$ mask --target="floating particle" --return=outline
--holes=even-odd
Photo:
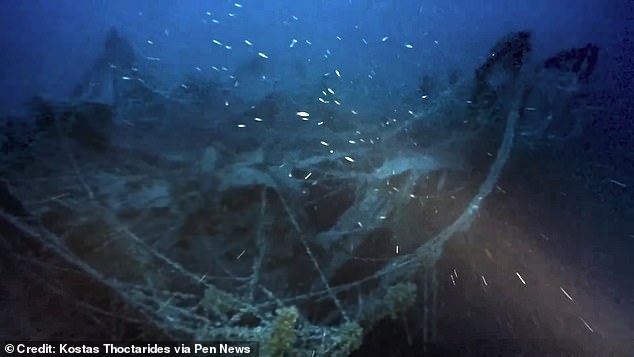
[[[228,45],[223,46],[228,50],[231,50],[232,48],[232,46]]]
[[[306,118],[310,116],[311,115],[307,112],[304,111],[300,111],[295,114],[299,116],[299,117]]]
[[[125,80],[129,80],[132,78],[127,76],[122,76],[121,79]]]
[[[359,113],[357,111],[353,110],[351,110],[351,112],[353,115],[357,115]]]
[[[230,17],[234,17],[236,15],[233,13],[228,13],[229,18]]]
[[[289,44],[289,48],[293,48],[298,41],[296,39],[292,39],[291,43]]]
[[[590,332],[594,333],[594,331],[590,325],[581,317],[579,317],[582,322]]]
[[[560,289],[570,301],[573,301],[573,298],[565,291],[563,287],[560,287]]]
[[[354,161],[351,157],[347,156],[345,156],[344,159],[350,162],[354,162]]]
[[[299,20],[297,16],[293,15],[292,18],[296,21],[298,21]]]
[[[238,3],[234,3],[234,6],[238,8],[242,8],[244,6],[242,4]]]
[[[395,247],[395,254],[397,254],[398,256],[399,252],[399,246],[398,243]]]
[[[368,44],[367,40],[364,38],[362,38],[362,42],[366,45]]]
[[[312,45],[312,42],[308,40],[305,40],[305,43],[309,45]]]
[[[219,20],[215,19],[212,19],[211,21],[216,24],[219,24],[220,23]]]
[[[488,286],[488,284],[483,274],[481,277],[481,278],[485,286]]]
[[[320,126],[324,124],[324,123],[325,122],[321,121],[316,124],[319,126]]]
[[[516,272],[517,277],[518,277],[523,284],[526,285],[526,283],[522,277],[519,272]]]
[[[263,58],[268,59],[268,56],[262,52],[258,52],[258,56],[262,57]]]
[[[613,179],[609,179],[609,182],[614,184],[623,188],[627,188],[628,187],[627,185],[623,183]]]
[[[245,39],[244,42],[245,44],[252,47],[253,45],[250,41]]]

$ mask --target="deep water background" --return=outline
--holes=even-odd
[[[527,241],[517,250],[542,252],[541,257],[526,263],[534,267],[534,279],[560,273],[587,295],[580,310],[607,319],[615,310],[622,322],[620,331],[596,330],[626,342],[634,328],[634,178],[634,101],[632,81],[634,74],[634,6],[632,2],[595,0],[471,1],[363,1],[359,0],[301,1],[238,1],[243,7],[236,7],[233,1],[144,1],[2,0],[0,4],[0,110],[4,113],[23,113],[25,101],[34,95],[63,100],[101,52],[106,31],[113,27],[132,42],[136,51],[160,77],[154,78],[158,87],[176,86],[187,74],[198,73],[217,79],[213,66],[235,68],[261,50],[279,70],[270,72],[279,87],[300,88],[304,80],[280,69],[301,64],[303,76],[318,78],[323,73],[338,68],[344,77],[364,78],[368,73],[377,73],[367,84],[383,88],[385,100],[369,100],[357,89],[338,88],[351,101],[366,107],[378,106],[418,87],[421,76],[454,70],[469,76],[497,40],[511,31],[531,30],[534,38],[534,56],[542,58],[564,49],[595,43],[600,48],[599,63],[588,91],[594,117],[587,124],[582,138],[571,147],[557,146],[550,153],[535,160],[529,158],[510,168],[501,185],[515,190],[515,202],[497,202],[508,209],[502,213],[512,224],[525,228],[518,236],[539,237],[541,232],[551,231],[552,243]],[[500,305],[478,310],[477,295],[467,288],[453,295],[444,281],[445,306],[470,306],[468,322],[459,319],[467,315],[446,315],[439,327],[449,342],[451,331],[462,338],[487,329],[477,324],[495,311],[507,308],[504,296],[498,297]],[[392,325],[378,327],[376,342],[388,335],[395,345],[403,346],[403,331]],[[242,96],[265,96],[264,88],[242,84]],[[493,240],[512,233],[487,226],[486,217],[480,228],[497,232]],[[525,302],[536,307],[550,306],[549,297]],[[576,162],[558,161],[557,149],[576,158]],[[446,254],[457,261],[465,252],[456,247]],[[362,354],[378,351],[371,341]],[[212,44],[213,38],[232,47],[228,49]],[[446,262],[443,269],[449,271],[460,265]],[[464,262],[462,271],[472,271],[474,266]],[[505,263],[485,269],[501,271]],[[550,270],[566,265],[566,272]],[[409,349],[391,355],[412,354]],[[290,49],[292,38],[299,42]]]
[[[395,5],[385,1],[320,1],[301,3],[291,1],[261,2],[244,2],[245,8],[236,8],[231,1],[201,2],[149,1],[32,1],[2,1],[0,15],[0,74],[0,108],[19,111],[25,99],[34,94],[44,94],[52,98],[63,98],[100,53],[104,36],[109,28],[115,27],[134,43],[140,55],[160,57],[161,82],[172,84],[197,67],[209,72],[211,64],[219,66],[243,61],[250,53],[242,41],[248,38],[275,61],[282,63],[290,57],[318,57],[328,48],[332,53],[329,62],[337,64],[341,70],[367,72],[378,66],[383,69],[378,78],[387,90],[415,86],[420,74],[459,69],[469,71],[480,63],[486,50],[501,36],[511,31],[530,29],[534,34],[535,53],[540,57],[589,42],[598,43],[601,50],[600,82],[595,80],[596,90],[602,97],[600,104],[603,114],[591,137],[590,152],[624,162],[628,174],[633,170],[630,88],[632,73],[632,4],[626,1],[521,1],[510,4],[503,1],[474,2],[463,0],[449,3],[430,1],[400,1]],[[313,46],[298,45],[294,54],[289,56],[288,45],[293,38],[312,41]],[[234,46],[235,50],[227,51],[210,44],[212,37]],[[281,85],[292,85],[293,78],[280,78]],[[310,69],[320,74],[326,68],[315,66]],[[380,41],[385,35],[390,37],[386,47]],[[413,49],[403,48],[403,43],[412,43]],[[361,39],[366,39],[370,44],[365,46]],[[236,17],[227,17],[231,11]]]

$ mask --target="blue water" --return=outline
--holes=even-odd
[[[360,144],[361,132],[412,120],[411,127],[380,155],[393,158],[414,153],[445,159],[457,166],[467,196],[452,191],[438,205],[442,218],[424,208],[407,222],[411,227],[400,244],[406,254],[447,226],[460,213],[487,174],[500,143],[512,96],[499,95],[500,119],[469,148],[436,145],[476,120],[468,109],[475,97],[476,69],[492,57],[492,48],[504,37],[519,31],[529,31],[531,47],[525,66],[532,70],[509,159],[470,227],[449,240],[435,266],[437,289],[434,338],[423,338],[423,304],[430,302],[422,298],[396,319],[378,320],[354,355],[471,355],[466,351],[486,351],[484,355],[520,355],[518,346],[540,346],[534,350],[610,355],[634,351],[634,169],[634,6],[631,2],[590,0],[478,1],[388,1],[384,0],[254,1],[121,1],[1,1],[0,6],[0,116],[19,123],[33,123],[33,96],[47,103],[97,103],[111,109],[114,128],[155,128],[118,138],[113,151],[96,157],[115,168],[119,148],[141,146],[168,161],[178,152],[177,167],[213,145],[219,152],[215,167],[226,167],[240,158],[265,150],[263,164],[288,169],[290,178],[328,182],[328,176],[295,164],[315,151]],[[543,77],[544,61],[562,51],[584,48],[588,43],[596,48],[599,56],[591,74],[568,89],[570,77]],[[325,210],[304,211],[299,220],[319,233],[332,226],[340,208],[353,203],[355,187],[338,183],[337,200]],[[82,327],[73,330],[73,316],[55,334],[23,323],[14,332],[1,331],[0,339],[94,339],[106,331],[82,335]],[[311,271],[308,255],[301,264],[289,258],[300,253],[283,239],[268,247],[288,259],[276,263],[290,271]],[[28,191],[3,163],[2,179],[8,181],[12,194],[0,195],[6,214],[13,194],[27,206],[36,199],[18,195]],[[394,249],[398,228],[392,227],[389,243],[373,243],[354,254],[384,258],[379,249]],[[329,193],[302,186],[291,199],[308,207]],[[247,201],[260,202],[259,190],[224,197],[222,203],[229,211]],[[156,214],[156,230],[187,229],[187,223],[171,223],[171,208]],[[384,156],[368,157],[368,168],[362,168],[359,157],[342,156],[340,161],[372,173]],[[234,221],[213,221],[224,234],[251,232]],[[70,136],[77,143],[72,172],[93,158],[80,153],[86,141]],[[495,84],[508,80],[507,68],[491,74],[486,81],[502,93],[509,88]],[[195,187],[204,193],[213,192],[225,176],[217,174]],[[431,172],[434,188],[455,179],[449,171]],[[273,221],[286,220],[281,200],[269,206]],[[301,313],[320,315],[336,308],[312,303]],[[28,304],[16,309],[28,321],[41,319]],[[447,97],[455,111],[429,109]],[[3,146],[3,161],[26,146]],[[131,96],[140,88],[149,91],[157,102]],[[200,248],[190,247],[198,256],[194,269],[205,269]],[[202,209],[191,216],[203,221],[216,211]],[[20,168],[45,159],[40,150]],[[544,131],[537,130],[551,115],[555,123]],[[333,274],[332,285],[354,280]],[[97,192],[107,185],[96,181],[86,185]],[[283,143],[315,134],[311,142]],[[6,292],[2,296],[9,305],[19,299]],[[16,284],[8,265],[2,277]],[[35,171],[24,170],[22,179],[35,178]],[[194,86],[208,91],[193,99]],[[12,240],[15,231],[5,230],[1,236]],[[319,136],[326,126],[333,137]],[[13,130],[3,124],[4,139]],[[237,275],[249,274],[238,266]],[[51,186],[50,195],[61,194]]]

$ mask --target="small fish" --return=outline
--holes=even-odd
[[[258,52],[258,56],[263,57],[261,58],[268,59],[269,57],[267,55],[262,52]]]
[[[354,162],[354,161],[351,157],[347,156],[345,156],[344,159],[350,162]]]
[[[305,118],[309,117],[310,114],[308,112],[302,111],[300,111],[296,113],[299,117]]]
[[[335,73],[340,79],[341,77],[341,73],[340,75],[339,69],[338,71],[336,68]]]
[[[215,39],[213,39],[212,42],[217,45],[222,46],[224,45],[219,41]]]
[[[412,49],[413,47],[413,45],[409,44],[405,44],[405,47],[409,49]]]
[[[246,43],[247,45],[252,47],[253,45],[250,41],[245,39],[244,41],[245,45]]]
[[[296,39],[292,39],[291,43],[289,44],[289,48],[293,48],[298,41]]]

